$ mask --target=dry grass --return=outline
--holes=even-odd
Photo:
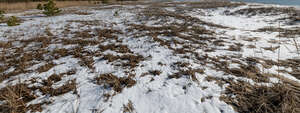
[[[129,100],[129,102],[125,105],[123,105],[123,113],[133,113],[134,109],[133,103]]]
[[[263,47],[264,50],[268,50],[274,52],[276,52],[274,51],[280,48],[279,46],[274,46],[276,47],[270,46],[272,47]]]
[[[51,62],[49,63],[48,63],[38,68],[37,71],[40,73],[45,72],[49,70],[55,66],[57,65],[52,62]]]
[[[174,2],[158,3],[160,2],[151,4],[150,8],[151,7],[156,7],[154,8],[161,7],[174,7],[178,8],[179,7],[184,9],[182,10],[187,10],[195,8],[209,9],[211,8],[228,7],[235,7],[243,5],[245,5],[245,3],[233,3],[228,1],[218,0],[201,0],[198,2]],[[186,6],[182,7],[178,6],[182,4],[186,4]]]
[[[228,49],[226,50],[233,51],[242,51],[242,47],[241,49],[242,46],[238,45],[230,45]]]
[[[34,96],[30,88],[25,84],[19,84],[12,86],[8,86],[0,90],[0,100],[5,102],[4,104],[0,104],[0,112],[5,113],[25,113],[30,110],[26,105],[26,103],[31,101],[32,100],[36,98],[35,94]]]
[[[89,29],[88,30],[78,31],[76,31],[74,32],[75,36],[73,37],[80,38],[84,38],[82,39],[89,38],[93,38],[93,34],[89,33],[92,31]]]
[[[62,75],[53,74],[49,77],[47,78],[49,79],[43,80],[42,85],[47,86],[52,86],[52,84],[61,80],[62,80]]]
[[[2,101],[5,103],[0,104],[0,112],[3,113],[26,113],[30,111],[31,112],[40,112],[43,110],[42,105],[49,104],[52,102],[48,101],[44,101],[40,103],[28,105],[28,101],[29,102],[39,97],[33,93],[37,90],[39,90],[45,94],[50,94],[50,96],[58,96],[66,93],[70,91],[72,91],[76,92],[76,84],[74,79],[70,81],[64,85],[56,89],[51,88],[52,82],[56,82],[61,80],[59,79],[61,79],[59,75],[54,74],[47,79],[49,80],[44,80],[43,86],[38,86],[28,87],[28,84],[20,83],[12,86],[8,86],[4,88],[0,89],[0,101]]]
[[[104,38],[117,39],[118,38],[117,34],[123,34],[123,32],[119,30],[109,29],[96,29],[96,31],[98,35],[98,39],[100,40]]]
[[[270,15],[286,14],[290,14],[291,15],[296,14],[296,12],[295,8],[286,8],[270,7],[264,7],[260,8],[247,8],[238,10],[229,14],[234,15],[238,14],[242,15],[245,15],[252,16],[260,14],[268,15],[272,16]]]
[[[38,89],[44,94],[50,94],[50,96],[57,96],[62,95],[71,91],[73,91],[74,94],[78,93],[77,92],[76,80],[75,79],[73,80],[66,81],[68,82],[60,87],[56,88],[57,89],[52,88],[52,84],[45,84],[45,86],[38,87],[34,87],[31,89]],[[47,81],[49,81],[48,79]]]
[[[122,62],[121,66],[124,67],[128,67],[133,68],[137,66],[139,62],[143,61],[145,58],[143,56],[139,55],[129,55],[131,54],[121,55],[122,56],[118,55],[117,56],[110,54],[106,54],[108,55],[104,55],[103,59],[106,60],[108,60],[108,62],[120,61],[124,61],[126,62]]]
[[[113,44],[109,44],[107,45],[99,45],[99,47],[101,50],[102,51],[110,50],[115,51],[119,53],[134,53],[126,46],[128,45],[119,45]]]
[[[300,31],[299,27],[292,28],[288,29],[281,28],[269,27],[264,27],[266,28],[261,28],[257,30],[254,31],[261,32],[279,32],[281,33],[277,36],[280,37],[295,38],[295,37],[300,35]]]
[[[157,76],[161,74],[162,72],[158,70],[151,70],[150,69],[149,74],[153,74],[151,75]]]
[[[270,87],[266,86],[254,85],[250,85],[249,83],[241,81],[237,82],[226,81],[231,83],[231,84],[227,87],[225,92],[226,96],[223,96],[220,98],[228,104],[232,105],[235,110],[241,113],[246,113],[244,112],[251,113],[296,113],[300,112],[300,96],[299,91],[292,90],[285,85],[281,84],[274,84],[274,85]]]
[[[196,73],[203,74],[204,72],[204,70],[202,69],[190,69],[188,70],[180,70],[179,72],[172,75],[168,76],[168,78],[179,78],[183,76],[185,76],[191,78],[191,80],[196,81],[194,82],[198,82],[198,79],[196,77]]]
[[[195,2],[187,3],[191,6],[193,7],[191,8],[200,8],[207,9],[212,8],[227,7],[236,7],[244,5],[247,5],[244,3],[235,3],[226,1],[214,0],[204,0],[204,2]]]
[[[3,48],[3,52],[0,56],[1,61],[4,61],[4,66],[0,68],[0,82],[29,71],[47,72],[56,65],[51,61],[62,57],[71,56],[77,58],[81,66],[85,66],[94,70],[94,56],[106,60],[111,64],[120,68],[131,68],[126,73],[129,77],[119,77],[112,74],[102,74],[95,78],[95,84],[101,85],[106,89],[119,93],[125,88],[129,88],[135,85],[134,74],[130,74],[140,62],[147,59],[140,55],[134,54],[127,45],[120,44],[121,41],[118,35],[128,35],[127,32],[123,32],[119,30],[107,29],[89,29],[84,31],[72,32],[69,30],[65,30],[65,35],[74,34],[71,39],[57,38],[47,29],[46,34],[50,37],[38,37],[26,40],[20,40],[22,47],[16,48],[12,48],[12,43],[0,42],[0,48]],[[201,26],[203,25],[215,28],[227,29],[228,27],[206,22],[196,18],[179,13],[170,12],[161,10],[160,5],[157,9],[153,7],[147,8],[139,15],[141,19],[141,23],[146,22],[150,19],[158,20],[157,24],[163,27],[159,27],[131,24],[127,30],[129,33],[133,33],[133,37],[137,38],[146,36],[151,37],[150,42],[157,42],[162,46],[169,48],[175,55],[184,59],[193,59],[194,63],[200,64],[216,70],[224,72],[224,76],[231,75],[238,77],[251,79],[256,82],[269,82],[269,77],[277,77],[275,75],[264,73],[254,65],[257,63],[264,64],[265,68],[277,65],[285,67],[292,67],[293,72],[285,72],[299,78],[300,75],[296,68],[300,66],[300,61],[289,60],[283,61],[275,61],[252,58],[242,58],[239,56],[222,56],[210,57],[206,54],[201,55],[195,52],[196,49],[203,49],[206,53],[219,49],[215,46],[222,46],[229,44],[226,41],[216,37],[214,31]],[[235,106],[236,111],[245,112],[252,110],[258,110],[252,112],[263,112],[261,111],[275,112],[278,110],[290,112],[299,112],[297,97],[299,90],[297,94],[294,87],[292,91],[284,89],[286,87],[281,85],[268,88],[263,86],[253,86],[246,83],[234,83],[229,80],[225,80],[207,77],[207,80],[214,81],[219,81],[218,84],[230,83],[226,90],[226,96],[222,97],[224,101]],[[42,111],[41,103],[34,105],[24,106],[31,98],[34,91],[39,90],[43,95],[58,96],[70,92],[76,93],[76,80],[70,80],[62,86],[57,88],[52,88],[53,84],[61,81],[65,75],[72,75],[76,73],[76,69],[65,73],[52,75],[40,83],[43,86],[35,86],[30,88],[25,85],[20,87],[27,91],[19,90],[14,93],[25,92],[19,96],[10,96],[4,95],[6,100],[13,104],[6,104],[0,105],[0,112],[4,111],[9,112],[12,110],[15,112],[22,112],[27,110]],[[205,73],[203,68],[193,69],[191,64],[186,62],[177,62],[170,66],[179,72],[168,76],[169,79],[186,77],[198,83],[197,75]],[[198,8],[235,7],[242,4],[210,4],[191,4],[193,8]],[[68,49],[58,48],[52,51],[47,49],[50,44],[59,44],[77,46],[74,48]],[[102,26],[102,21],[94,20],[96,21],[67,21],[83,24],[82,26],[98,25]],[[226,50],[238,52],[242,50],[242,44],[238,43],[234,43]],[[261,29],[261,31],[269,31],[274,32],[281,31],[285,31],[290,34],[297,34],[298,30],[271,29]],[[134,112],[133,104],[130,100],[123,108],[123,112]],[[35,63],[41,63],[41,61],[48,63],[40,67],[36,70],[26,70]],[[162,72],[158,70],[152,70],[140,76],[149,75],[159,76]],[[95,52],[84,48],[91,45],[100,48]],[[185,21],[182,23],[178,23],[174,22],[168,25],[169,18]],[[102,54],[107,50],[112,50],[122,55]],[[239,68],[228,68],[230,63],[234,63],[241,64]],[[16,67],[15,71],[8,73],[2,73],[9,69],[5,67]],[[103,41],[117,41],[116,43],[103,45]],[[104,93],[105,101],[107,101],[112,95]],[[244,40],[250,42],[258,40],[255,38],[248,38]],[[85,15],[90,14],[87,12],[74,12],[80,15]],[[29,45],[40,45],[29,48],[33,50],[24,50]],[[179,45],[183,48],[175,48],[170,45]],[[162,36],[169,37],[173,37],[171,40],[160,37]],[[165,67],[167,65],[160,62],[158,64]],[[211,99],[210,95],[202,100]],[[163,4],[167,7],[174,4]],[[284,105],[291,104],[294,108]],[[238,98],[232,98],[233,93]],[[283,103],[274,104],[279,101]],[[273,48],[266,48],[274,51]],[[37,47],[41,49],[33,49]],[[13,85],[10,89],[14,89]],[[187,89],[185,85],[183,89]],[[277,88],[281,90],[273,90]],[[290,95],[297,95],[293,96],[287,97]],[[6,90],[5,88],[0,91]],[[28,98],[28,100],[22,100]]]
[[[100,43],[99,41],[95,40],[91,40],[77,39],[62,39],[62,43],[65,45],[69,45],[73,44],[76,45],[77,44],[83,47],[85,46],[92,45],[96,45]]]
[[[0,48],[9,48],[13,45],[12,44],[11,42],[4,42],[0,41]]]

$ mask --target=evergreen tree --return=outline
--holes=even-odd
[[[15,26],[20,25],[20,21],[21,23],[20,19],[14,16],[12,16],[6,21],[8,22],[6,22],[8,26]]]
[[[5,12],[1,10],[0,11],[0,22],[4,20],[4,14]]]
[[[49,0],[48,3],[41,5],[43,4],[38,4],[37,9],[42,10],[44,10],[43,13],[44,14],[48,16],[52,16],[56,15],[62,11],[60,9],[56,7],[56,5],[53,0]]]

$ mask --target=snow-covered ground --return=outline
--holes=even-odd
[[[300,83],[299,77],[295,76],[295,72],[300,70],[297,64],[300,60],[300,52],[298,46],[300,44],[299,35],[295,30],[299,29],[300,24],[287,19],[288,14],[278,11],[267,13],[263,12],[253,15],[246,13],[237,15],[236,11],[249,8],[257,8],[274,7],[270,5],[249,4],[227,7],[222,6],[210,8],[204,7],[198,3],[168,3],[160,3],[113,5],[105,5],[90,7],[76,7],[64,9],[63,14],[52,17],[45,17],[36,10],[15,14],[6,14],[19,16],[23,21],[20,26],[9,27],[4,23],[0,24],[0,48],[1,58],[0,65],[4,68],[0,68],[0,88],[4,89],[9,85],[24,83],[31,89],[33,97],[25,106],[35,105],[46,101],[50,104],[42,104],[42,109],[33,112],[52,113],[119,113],[123,112],[142,113],[233,113],[237,112],[231,106],[220,99],[228,84],[221,86],[215,81],[206,80],[208,77],[223,78],[246,81],[254,85],[270,85],[288,80],[296,84]],[[97,82],[95,78],[109,74],[118,77],[129,78],[137,82],[132,86],[127,83],[119,82],[114,79],[109,83],[103,79]],[[75,80],[75,88],[56,95],[51,90],[63,88],[70,80]],[[262,28],[280,28],[290,31],[294,31],[293,38],[287,37],[283,32],[269,31],[261,31]],[[246,66],[243,72],[258,74],[254,76],[238,75],[231,70],[240,69]],[[110,83],[121,84],[122,91],[116,91]],[[248,72],[251,66],[256,68],[260,71]],[[50,79],[54,74],[59,75],[59,80]],[[6,100],[0,97],[0,104],[5,104]],[[47,87],[50,92],[44,91],[42,87]],[[50,85],[45,83],[48,79],[51,83]],[[47,68],[46,64],[54,64]]]

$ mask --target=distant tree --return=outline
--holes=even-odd
[[[6,13],[2,10],[0,10],[0,23],[3,19],[4,21],[4,13]]]
[[[20,25],[21,20],[18,18],[14,16],[12,16],[6,21],[8,22],[6,22],[8,26],[15,26]]]
[[[48,3],[41,5],[43,4],[38,4],[37,7],[37,9],[42,10],[44,10],[43,13],[44,14],[48,16],[53,16],[58,14],[62,11],[60,9],[56,7],[56,5],[53,0],[49,0]]]
[[[102,3],[105,4],[109,3],[109,0],[101,0]]]

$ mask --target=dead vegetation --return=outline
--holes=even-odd
[[[222,63],[220,59],[225,59],[229,60],[228,57],[219,57],[216,59],[208,58],[215,62],[206,62],[211,63],[215,65],[218,70],[223,70],[224,72],[237,77],[245,77],[251,79],[257,83],[251,84],[242,80],[236,80],[233,78],[223,78],[209,77],[211,76],[206,77],[206,81],[215,81],[219,86],[223,86],[224,84],[228,84],[225,91],[223,96],[220,99],[233,106],[234,109],[238,112],[264,113],[272,112],[277,113],[288,113],[292,112],[294,113],[299,112],[299,105],[300,97],[299,93],[300,89],[299,88],[299,84],[293,82],[289,80],[283,79],[279,76],[275,74],[265,73],[256,66],[258,64],[273,66],[277,66],[278,65],[286,67],[291,67],[296,70],[297,65],[295,60],[290,60],[277,62],[275,61],[256,58],[247,58],[241,61],[233,60],[232,62],[240,64],[240,68],[227,68],[221,65],[226,65],[226,63]],[[267,86],[259,83],[269,83],[269,77],[278,77],[284,83],[272,84],[271,86]],[[246,65],[240,62],[246,62]],[[295,66],[291,66],[294,64]]]
[[[35,9],[39,3],[46,3],[44,2],[30,2],[26,1],[26,2],[9,3],[5,3],[1,2],[0,7],[1,10],[4,10],[8,12],[17,12],[33,9]],[[88,6],[95,5],[91,2],[87,1],[74,1],[76,2],[72,1],[56,1],[57,5],[59,8],[75,6]]]
[[[129,77],[118,77],[112,74],[102,74],[95,78],[96,84],[101,85],[106,89],[110,89],[111,88],[116,92],[120,93],[125,87],[129,88],[135,85],[136,83],[137,82],[133,79]]]
[[[213,30],[206,28],[208,27],[213,28],[228,29],[228,27],[203,21],[203,20],[180,13],[164,10],[158,7],[177,6],[178,4],[174,3],[166,4],[145,8],[138,16],[139,21],[143,24],[126,24],[128,28],[126,32],[110,28],[100,29],[87,29],[89,30],[71,32],[69,28],[64,30],[63,35],[65,36],[72,35],[72,38],[57,37],[48,30],[47,37],[40,37],[24,40],[19,40],[21,47],[15,48],[12,42],[0,42],[0,48],[4,48],[0,56],[1,62],[4,61],[4,66],[0,66],[0,83],[20,74],[31,72],[37,72],[42,73],[50,70],[57,65],[53,61],[67,56],[78,59],[79,66],[85,66],[94,71],[94,64],[99,60],[105,60],[109,63],[119,68],[128,68],[134,71],[135,67],[140,66],[140,62],[147,60],[144,56],[134,53],[128,45],[122,44],[119,35],[123,35],[136,38],[147,37],[154,42],[173,51],[174,55],[186,60],[193,60],[192,63],[184,62],[177,62],[171,65],[176,72],[168,76],[168,79],[188,78],[195,82],[199,82],[196,76],[205,74],[205,70],[200,67],[192,68],[195,63],[219,71],[224,72],[224,76],[231,75],[241,78],[246,78],[258,83],[270,83],[269,77],[277,77],[277,75],[266,73],[256,65],[261,63],[266,70],[274,66],[282,66],[288,68],[292,68],[292,72],[285,72],[299,79],[300,77],[299,70],[300,62],[294,59],[287,60],[278,62],[270,60],[255,58],[244,58],[238,55],[218,56],[215,57],[209,56],[205,53],[221,50],[217,47],[225,47],[223,50],[227,52],[241,52],[244,45],[240,43],[231,43],[225,40],[228,37],[218,38]],[[210,81],[216,81],[220,85],[229,84],[222,99],[227,103],[232,105],[238,112],[299,112],[299,91],[294,88],[291,90],[282,84],[276,84],[271,87],[256,85],[251,85],[242,81],[235,82],[219,78],[207,77],[206,79]],[[28,87],[27,85],[22,86],[12,86],[8,89],[16,89],[17,92],[8,90],[3,87],[0,91],[11,93],[12,97],[8,97],[6,93],[0,96],[0,101],[4,100],[9,102],[0,105],[0,112],[21,112],[30,110],[35,111],[42,111],[42,105],[49,103],[47,102],[27,106],[26,103],[38,97],[32,91],[40,91],[43,95],[58,96],[71,92],[77,94],[77,89],[76,80],[70,80],[62,86],[55,88],[52,87],[64,79],[63,76],[74,75],[77,70],[72,70],[68,72],[60,74],[53,74],[40,82],[41,86]],[[110,91],[112,90],[117,93],[121,93],[125,88],[129,88],[133,86],[138,82],[133,79],[134,74],[123,77],[119,77],[110,73],[100,75],[94,79],[95,83]],[[215,4],[211,3],[189,3],[189,9],[198,8],[236,7],[244,4],[232,4],[227,2]],[[262,28],[256,32],[282,32],[283,35],[299,35],[297,28],[291,29]],[[241,10],[233,13],[248,14],[263,14],[275,9],[258,9],[256,10],[264,10],[255,12],[255,9]],[[97,25],[102,26],[102,21],[94,20],[96,21],[68,21],[82,24],[81,26],[88,26]],[[130,100],[127,105],[123,104],[123,112],[134,112],[134,108],[133,104]],[[162,76],[162,70],[149,70],[149,72],[142,74],[141,77],[147,75]],[[74,46],[68,49],[59,47],[52,50],[47,49],[50,44],[61,44],[64,46]],[[28,70],[32,65],[42,63],[46,63],[35,70]],[[84,48],[88,46],[94,46],[100,50],[90,51]],[[144,25],[144,23],[151,20],[156,22],[154,26]],[[244,41],[253,42],[259,40],[255,38],[245,38]],[[279,47],[266,47],[265,50],[275,51]],[[239,64],[239,68],[229,68],[231,63]],[[107,94],[103,94],[106,102],[113,95]],[[17,68],[11,72],[4,73],[9,67]],[[104,54],[103,52],[110,50],[118,54]],[[81,15],[87,15],[90,13],[80,12],[75,12]],[[168,66],[170,65],[159,62],[159,66]],[[194,52],[198,49],[204,50],[204,53]],[[283,14],[290,10],[279,10]],[[255,45],[248,45],[249,48],[255,48]],[[182,20],[183,23],[171,20]],[[213,98],[209,96],[202,100]],[[180,9],[178,5],[175,10]]]
[[[205,73],[204,72],[204,70],[202,69],[191,69],[187,70],[179,70],[179,72],[173,74],[168,76],[168,79],[176,78],[177,79],[183,77],[187,77],[189,79],[193,80],[194,82],[198,82],[198,80],[196,76],[196,73],[201,74]]]
[[[28,84],[20,83],[12,86],[8,86],[4,88],[0,89],[1,93],[0,94],[0,101],[2,101],[5,103],[0,104],[0,112],[7,113],[26,113],[30,111],[31,112],[41,112],[43,108],[42,107],[43,105],[52,103],[49,101],[44,101],[40,103],[34,104],[30,104],[28,105],[27,103],[39,97],[39,96],[34,93],[36,90],[40,91],[44,94],[48,94],[51,96],[57,96],[73,91],[73,93],[76,93],[76,85],[75,80],[72,80],[68,82],[62,86],[56,89],[52,88],[52,84],[61,80],[61,77],[55,74],[53,74],[53,75],[43,82],[43,86],[37,86],[29,87]]]
[[[181,9],[180,5],[182,4],[186,4],[184,11],[185,10],[196,8],[209,9],[223,7],[237,7],[243,5],[245,5],[245,3],[235,3],[227,1],[211,0],[204,0],[206,1],[192,2],[173,2],[159,3],[155,3],[150,6],[151,7],[180,7]]]
[[[272,86],[256,85],[252,85],[246,82],[240,81],[236,82],[228,81],[230,85],[226,87],[225,95],[220,97],[220,98],[228,104],[232,105],[235,110],[242,113],[242,112],[259,113],[295,113],[300,112],[300,100],[299,89],[298,91],[292,90],[287,86],[283,84],[273,84]]]
[[[298,27],[287,29],[281,28],[269,27],[265,27],[267,28],[262,28],[255,31],[262,32],[279,32],[281,33],[277,36],[279,37],[292,38],[297,38],[295,37],[300,36],[300,29]]]
[[[52,62],[51,62],[49,63],[48,63],[38,68],[37,71],[40,73],[45,72],[49,70],[55,66],[55,65],[57,65]]]
[[[126,67],[133,68],[137,66],[138,66],[139,62],[144,61],[144,57],[140,55],[132,55],[128,54],[122,55],[115,55],[117,56],[110,54],[106,54],[108,55],[104,55],[103,59],[106,60],[108,60],[108,62],[121,61],[121,64],[115,64],[123,67]]]
[[[4,104],[0,104],[0,112],[7,113],[25,113],[30,110],[26,105],[26,103],[27,103],[36,98],[37,98],[26,84],[19,84],[12,86],[8,86],[0,90],[0,101],[4,101],[5,102]]]
[[[150,69],[149,74],[151,74],[155,76],[159,76],[162,72],[158,70],[151,70]]]
[[[113,44],[109,44],[107,45],[99,45],[99,47],[101,50],[102,51],[110,50],[115,51],[119,53],[134,53],[126,46],[128,45],[119,45]]]
[[[287,14],[292,15],[296,14],[296,12],[295,8],[286,8],[270,7],[261,7],[259,8],[249,8],[241,9],[231,13],[228,14],[233,15],[238,15],[236,14],[243,15],[253,16],[258,15],[265,15],[269,16],[281,14]]]
[[[72,44],[76,45],[77,44],[83,47],[83,46],[96,45],[100,43],[99,41],[95,40],[90,40],[76,39],[62,39],[62,43],[65,45],[74,45]]]
[[[62,80],[62,75],[53,74],[49,77],[47,78],[49,79],[43,80],[42,85],[47,86],[52,86],[54,82],[55,83],[61,80]]]
[[[171,18],[175,18],[177,20],[182,20],[184,21],[186,25],[190,25],[197,24],[205,25],[213,27],[222,28],[228,28],[228,27],[212,23],[201,20],[198,18],[187,15],[182,14],[164,10],[159,8],[155,8],[156,7],[152,8],[148,8],[144,9],[144,11],[139,15],[142,16],[138,18],[142,18],[147,20],[145,21],[150,20],[157,20],[161,19],[162,22],[167,22],[167,20],[165,19]],[[179,25],[176,23],[171,23],[174,25]]]
[[[293,7],[260,7],[256,8],[246,8],[242,9],[232,12],[224,12],[225,14],[230,15],[240,15],[253,16],[257,15],[272,16],[283,14],[288,15],[283,18],[277,19],[280,20],[287,20],[287,22],[285,24],[291,25],[296,24],[300,22],[299,20],[300,15],[299,10]]]
[[[124,105],[123,106],[123,113],[133,113],[134,109],[133,103],[129,100],[128,104]]]

